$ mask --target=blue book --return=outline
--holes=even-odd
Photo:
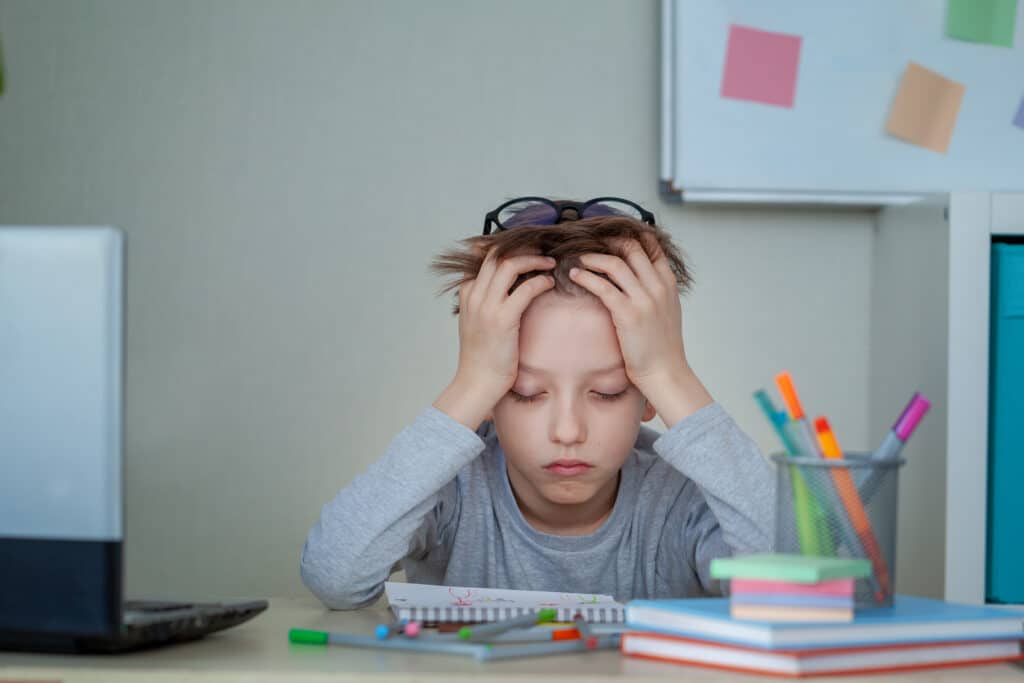
[[[842,646],[863,646],[925,642],[1024,639],[1024,612],[999,608],[954,604],[928,598],[897,595],[892,608],[874,608],[856,611],[853,623],[813,623],[737,620],[730,617],[729,598],[713,598],[634,600],[626,605],[626,623],[630,631],[649,631],[767,649],[813,649]]]

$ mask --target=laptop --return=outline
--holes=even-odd
[[[0,648],[52,652],[118,652],[195,639],[250,619],[267,608],[266,600],[211,602],[122,600],[124,534],[122,441],[123,234],[112,227],[0,227]]]

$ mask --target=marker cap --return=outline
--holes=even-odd
[[[317,644],[326,644],[328,641],[328,633],[323,631],[310,630],[304,629],[291,629],[289,632],[289,641],[294,643]]]

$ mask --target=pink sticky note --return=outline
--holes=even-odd
[[[772,32],[731,24],[729,33],[725,66],[720,96],[727,98],[747,100],[791,108],[794,102],[802,38],[798,36]]]

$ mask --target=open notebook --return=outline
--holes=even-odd
[[[599,623],[618,623],[624,621],[624,605],[615,601],[611,596],[586,594],[427,585],[393,582],[385,582],[385,589],[390,606],[398,619],[432,622],[472,622],[495,621],[554,607],[558,612],[557,621],[572,621],[575,614],[582,614],[587,621]]]

